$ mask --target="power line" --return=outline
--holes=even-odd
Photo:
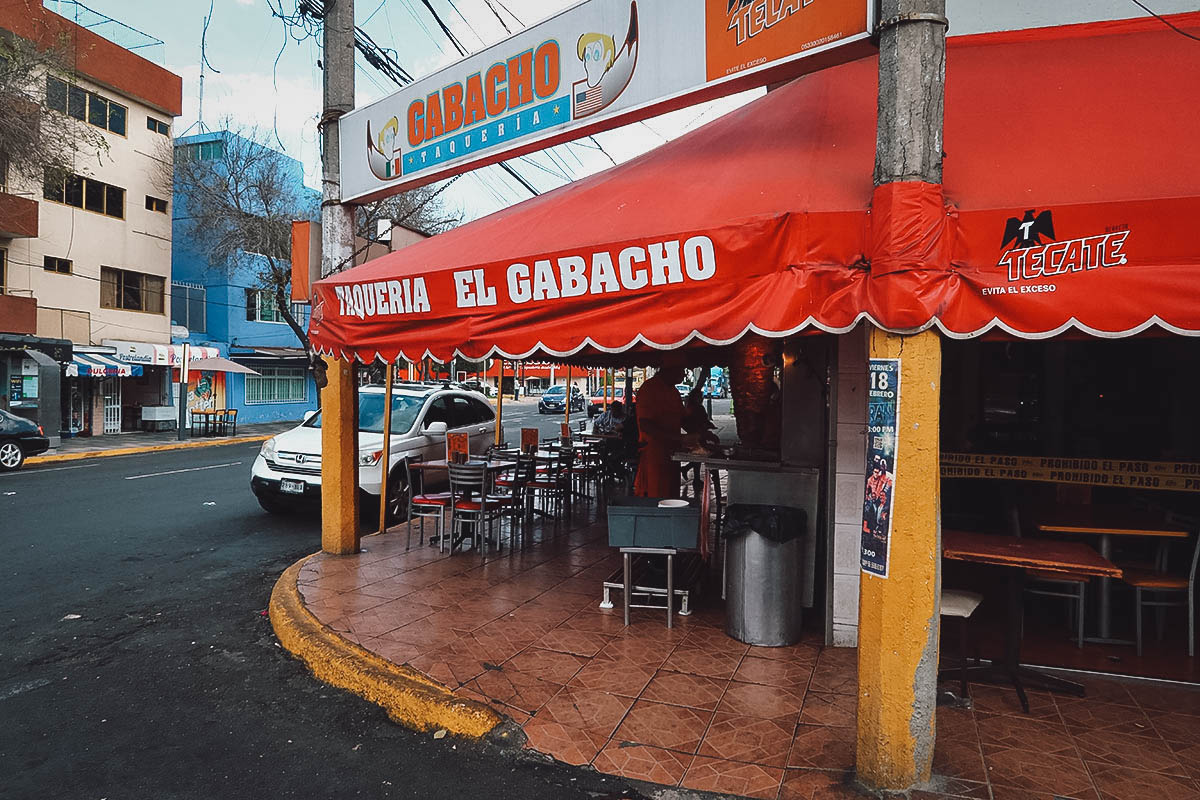
[[[1152,16],[1177,33],[1189,39],[1200,42],[1200,38],[1183,30],[1162,16],[1160,15],[1138,0],[1130,0],[1137,6]]]

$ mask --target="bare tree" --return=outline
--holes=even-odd
[[[305,330],[292,315],[288,296],[291,286],[291,222],[319,219],[319,195],[305,188],[295,161],[266,145],[267,138],[257,129],[231,126],[227,123],[219,138],[221,145],[202,149],[193,144],[176,146],[173,173],[178,213],[183,216],[184,229],[207,253],[210,268],[230,275],[248,266],[255,276],[257,287],[272,293],[279,312],[305,348],[311,364],[318,364]],[[380,220],[390,225],[401,225],[432,234],[457,225],[461,216],[446,211],[438,189],[427,187],[361,207],[356,215],[357,236],[367,244],[377,240]],[[366,245],[355,254],[359,259]],[[349,262],[338,269],[350,268]]]
[[[47,102],[47,75],[66,84],[74,83],[70,43],[66,38],[48,43],[37,44],[0,29],[0,161],[7,160],[10,177],[39,186],[45,181],[63,181],[69,174],[86,171],[79,162],[79,156],[100,160],[108,151],[108,146],[100,130],[73,116],[51,109]]]
[[[210,269],[230,276],[248,268],[257,284],[248,288],[268,291],[274,297],[277,309],[307,351],[312,352],[306,332],[292,314],[288,299],[291,283],[291,225],[294,220],[312,220],[318,216],[318,199],[304,187],[302,174],[293,160],[265,145],[261,134],[254,128],[227,129],[210,143],[177,145],[173,166],[177,211],[182,217],[184,231],[206,252]]]

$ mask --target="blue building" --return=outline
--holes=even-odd
[[[214,264],[190,221],[188,193],[177,188],[174,197],[172,268],[172,325],[188,329],[186,337],[174,326],[172,342],[217,347],[222,356],[256,370],[258,376],[235,373],[206,373],[192,376],[188,406],[238,409],[238,424],[300,420],[306,410],[317,408],[317,392],[300,339],[286,322],[276,303],[274,292],[262,288],[261,274],[268,262],[267,256],[241,249],[230,263]],[[178,138],[175,142],[175,159],[212,160],[217,170],[226,168],[227,147],[242,153],[260,146],[227,130]],[[270,150],[268,156],[276,170],[282,168],[303,211],[299,218],[315,219],[319,213],[320,194],[304,185],[302,163],[283,154]],[[293,303],[290,310],[303,329],[308,327],[309,304]],[[230,154],[229,163],[239,163]]]

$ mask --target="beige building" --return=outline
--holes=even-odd
[[[171,195],[172,122],[181,110],[181,79],[160,66],[32,2],[0,6],[0,27],[31,41],[67,41],[76,60],[76,74],[70,82],[48,74],[38,88],[50,109],[104,137],[106,153],[77,152],[75,173],[62,181],[47,181],[42,185],[20,185],[15,179],[0,189],[0,322],[0,337],[26,337],[24,343],[0,339],[0,377],[5,395],[0,405],[42,423],[48,434],[87,435],[133,430],[159,416],[169,418],[169,357],[158,364],[128,360],[131,342],[141,350],[170,343]],[[72,347],[55,394],[49,366],[43,363],[38,381],[26,381],[33,350],[47,353],[49,340],[68,340]]]

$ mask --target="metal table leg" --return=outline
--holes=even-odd
[[[1098,600],[1098,636],[1086,638],[1085,641],[1092,643],[1127,645],[1134,645],[1133,641],[1113,637],[1111,628],[1112,620],[1111,596],[1112,588],[1112,579],[1107,577],[1099,577]],[[1102,534],[1098,536],[1097,548],[1100,555],[1107,560],[1112,561],[1112,536],[1108,534]]]
[[[623,596],[624,623],[627,628],[630,623],[630,614],[631,570],[631,554],[627,552],[623,554]]]
[[[667,628],[673,628],[673,608],[674,586],[674,576],[673,572],[674,560],[674,554],[667,554],[667,594],[666,598]]]

